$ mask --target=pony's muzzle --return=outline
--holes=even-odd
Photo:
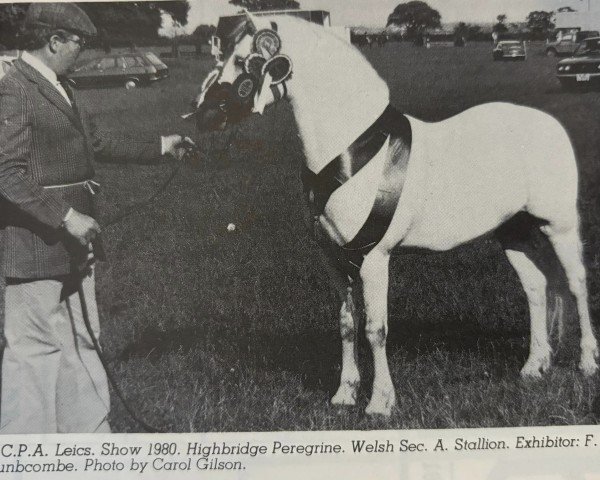
[[[232,85],[228,83],[214,84],[197,98],[196,111],[194,116],[196,120],[196,126],[199,131],[213,131],[226,129],[228,125],[239,122],[251,113],[251,105],[242,103],[236,94]]]
[[[203,106],[197,110],[194,116],[196,123],[196,127],[199,132],[204,132],[225,130],[227,123],[227,116],[220,110]]]

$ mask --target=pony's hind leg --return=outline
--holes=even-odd
[[[522,377],[538,377],[549,368],[551,359],[551,348],[548,336],[547,321],[551,312],[554,316],[555,301],[553,296],[551,305],[548,305],[548,286],[558,282],[556,258],[547,240],[538,230],[539,221],[525,212],[520,212],[496,230],[496,236],[500,242],[510,263],[513,267],[521,283],[527,298],[530,320],[530,341],[529,356],[521,372]],[[548,306],[553,307],[549,314]]]
[[[515,270],[523,286],[528,302],[531,328],[529,356],[524,366],[521,370],[521,377],[539,377],[550,367],[551,349],[548,338],[546,319],[547,311],[546,304],[547,300],[546,295],[547,280],[542,272],[525,252],[506,248],[505,252],[509,261]]]
[[[349,285],[340,312],[340,330],[342,345],[342,368],[339,388],[336,393],[332,398],[331,403],[335,405],[355,405],[360,381],[360,375],[357,362],[357,339],[358,319],[353,300],[352,287]]]
[[[583,262],[582,247],[577,226],[561,229],[550,223],[540,228],[548,237],[566,274],[570,291],[575,297],[580,323],[581,335],[581,357],[579,367],[584,374],[591,375],[597,371],[598,345],[592,328],[589,310],[585,268]]]
[[[388,327],[388,299],[389,267],[390,253],[376,247],[365,258],[360,271],[363,289],[366,317],[366,335],[371,347],[374,366],[374,378],[371,398],[366,410],[366,414],[380,414],[388,417],[396,402],[394,387],[391,378],[387,359],[386,346]]]

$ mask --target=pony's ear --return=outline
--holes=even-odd
[[[246,33],[248,33],[249,35],[253,35],[257,32],[256,28],[252,22],[248,21],[246,23]]]
[[[276,32],[278,31],[278,26],[276,22],[272,21],[270,22],[272,30]]]
[[[248,33],[252,35],[254,35],[258,30],[258,29],[254,20],[254,16],[246,9],[244,9],[244,12],[246,16],[246,28]]]

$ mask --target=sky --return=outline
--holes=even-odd
[[[570,6],[578,11],[587,11],[588,5],[592,11],[600,10],[600,0],[425,0],[429,5],[439,11],[443,22],[453,22],[464,21],[468,23],[481,22],[494,22],[498,14],[507,14],[507,22],[517,22],[524,21],[528,13],[535,10],[556,11],[559,7]],[[332,25],[360,26],[385,26],[387,17],[402,0],[298,0],[302,9],[315,10],[328,10],[331,14]],[[228,0],[189,0],[191,7],[188,17],[189,26],[185,29],[191,31],[199,24],[216,24],[219,16],[237,13],[239,8],[228,4]]]

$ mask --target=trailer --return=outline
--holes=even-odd
[[[558,31],[589,31],[600,30],[600,11],[592,10],[590,11],[585,11],[581,12],[577,11],[572,12],[570,11],[557,12],[555,15],[555,29]]]

